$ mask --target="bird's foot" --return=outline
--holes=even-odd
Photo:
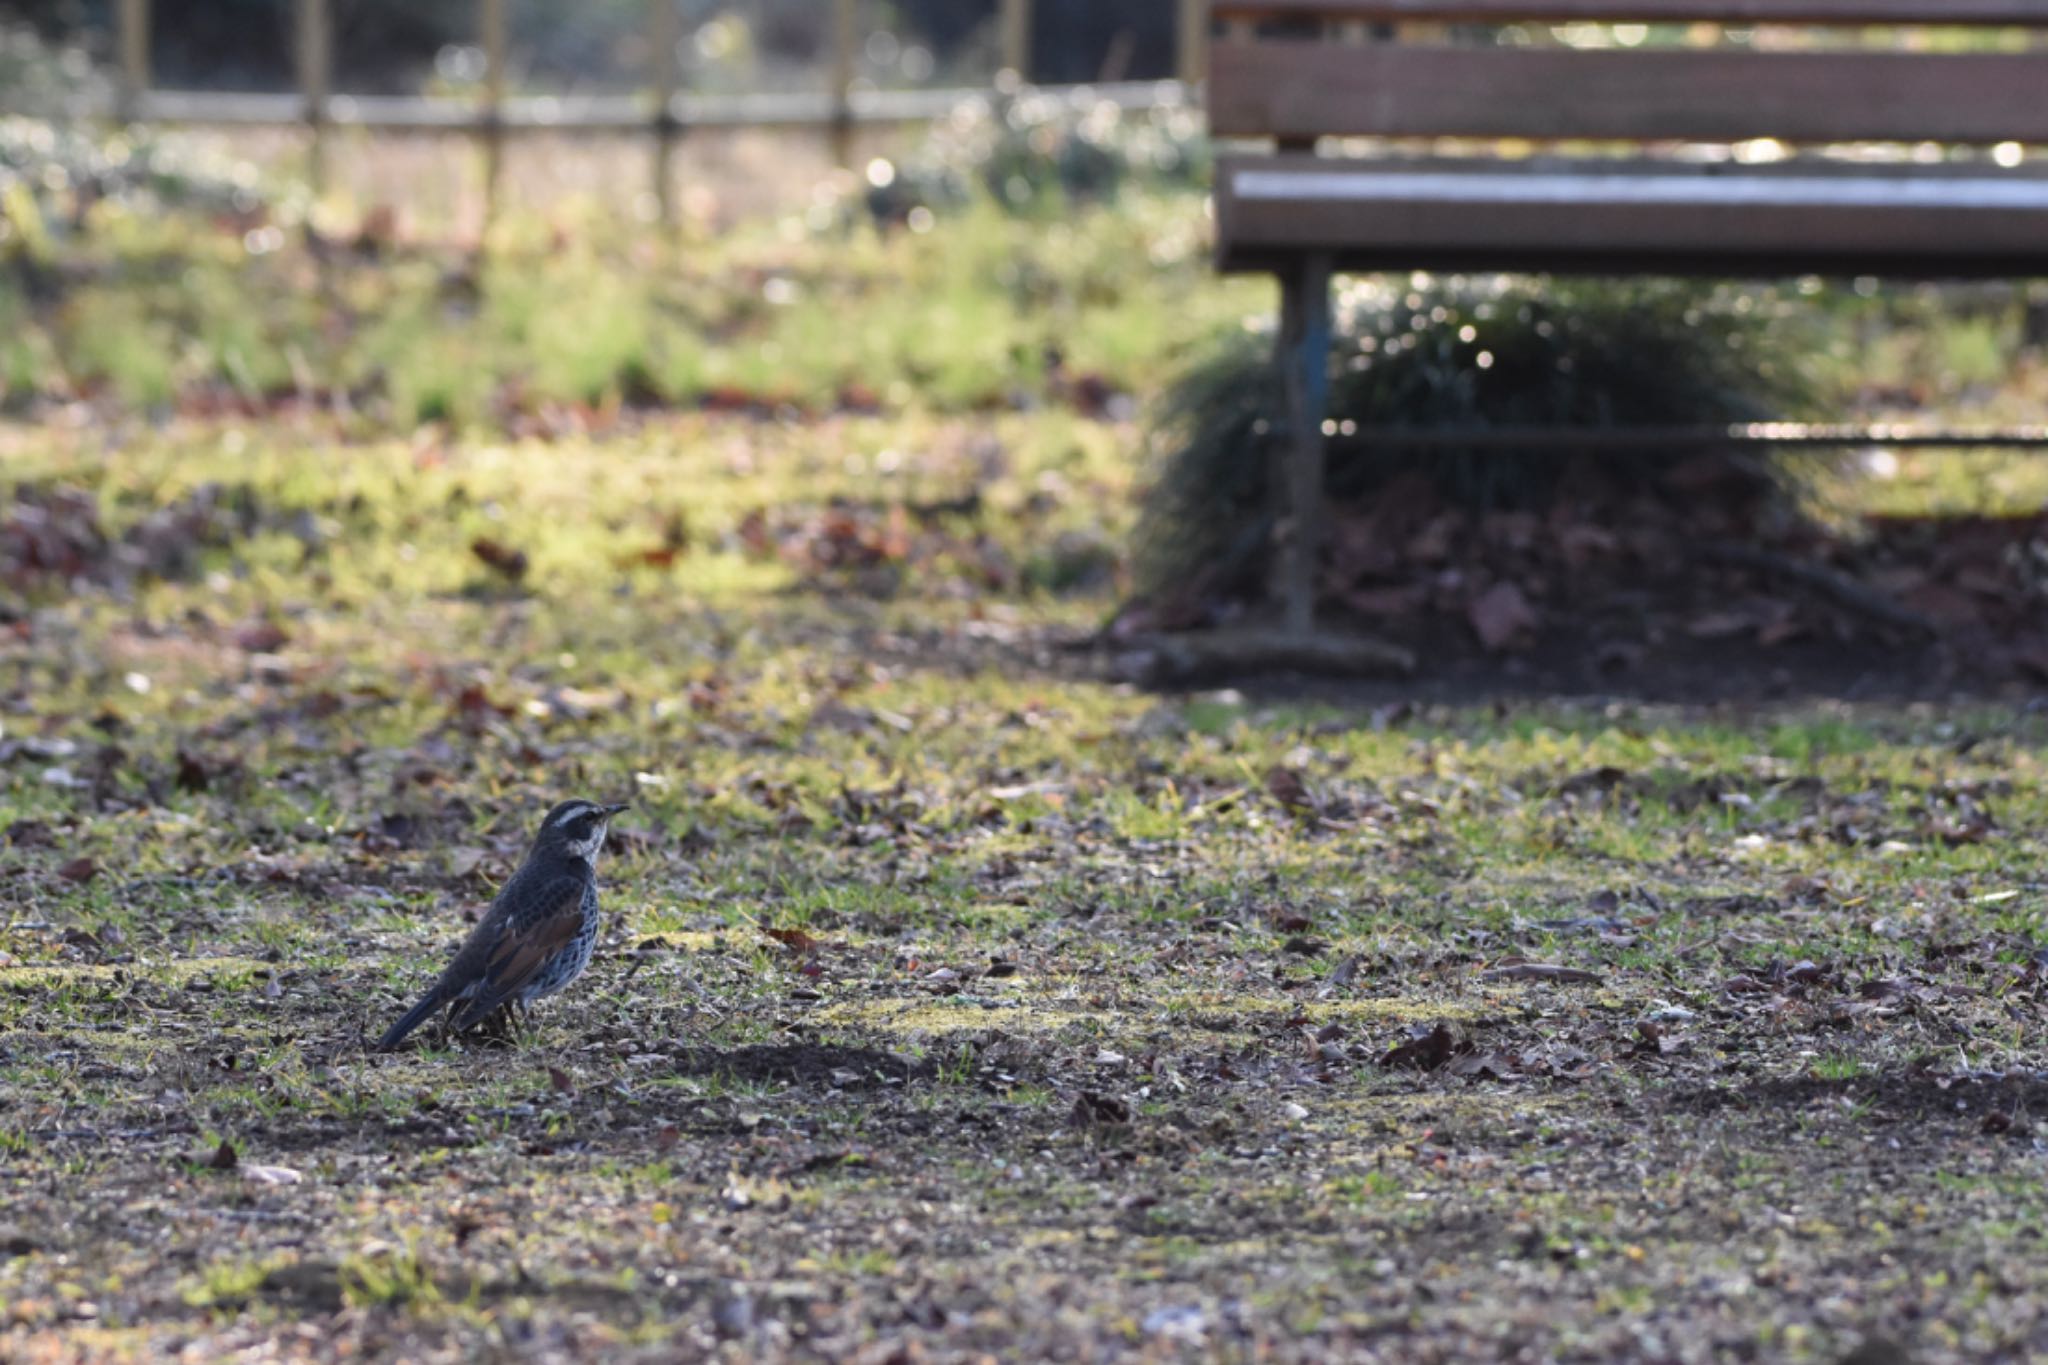
[[[500,1048],[516,1047],[523,1039],[525,1028],[513,1005],[507,1003],[472,1027],[471,1035],[484,1045]]]

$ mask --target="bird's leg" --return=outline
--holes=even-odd
[[[480,1028],[492,1041],[507,1045],[516,1044],[520,1038],[523,1022],[521,1009],[516,998],[509,998],[499,1005],[486,1020],[481,1022]]]

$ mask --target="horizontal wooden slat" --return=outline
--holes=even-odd
[[[1335,21],[1396,22],[1407,21],[1501,23],[1590,21],[1749,24],[1768,23],[1833,26],[1931,24],[1973,26],[2048,26],[2048,0],[1216,0],[1211,9],[1217,18],[1250,20],[1301,18]]]
[[[1800,168],[1719,172],[1582,163],[1574,168],[1500,169],[1497,163],[1476,163],[1470,171],[1284,156],[1226,161],[1218,170],[1219,256],[1225,270],[1263,270],[1305,252],[1331,252],[1348,269],[1547,270],[1610,274],[1653,272],[1702,275],[1894,275],[1920,278],[2048,276],[2048,174],[1939,170],[1926,175],[1907,165],[1813,173]]]
[[[1209,115],[1213,134],[1303,139],[1326,135],[1521,137],[1534,139],[1733,140],[1773,137],[1797,143],[1881,140],[1977,143],[2048,140],[2048,53],[1943,54],[1848,51],[1769,53],[1738,49],[1577,50],[1558,48],[1375,46],[1231,40],[1213,47]]]

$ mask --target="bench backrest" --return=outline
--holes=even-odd
[[[2048,0],[1213,0],[1213,16],[1223,25],[1212,46],[1208,101],[1211,132],[1221,137],[1272,137],[1297,146],[1323,136],[1443,137],[1726,142],[1769,137],[1789,143],[1891,142],[2048,143]],[[1778,24],[1841,30],[1829,43],[1804,46],[1658,43],[1591,48],[1552,43],[1446,42],[1443,25],[1577,24],[1720,25],[1738,30]],[[1921,51],[1861,41],[1871,27],[1924,25],[1978,30],[1992,42],[1924,44]]]

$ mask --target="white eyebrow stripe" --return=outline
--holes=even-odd
[[[571,805],[556,816],[551,823],[558,827],[563,826],[575,819],[595,809],[594,804],[586,802],[578,802]]]

